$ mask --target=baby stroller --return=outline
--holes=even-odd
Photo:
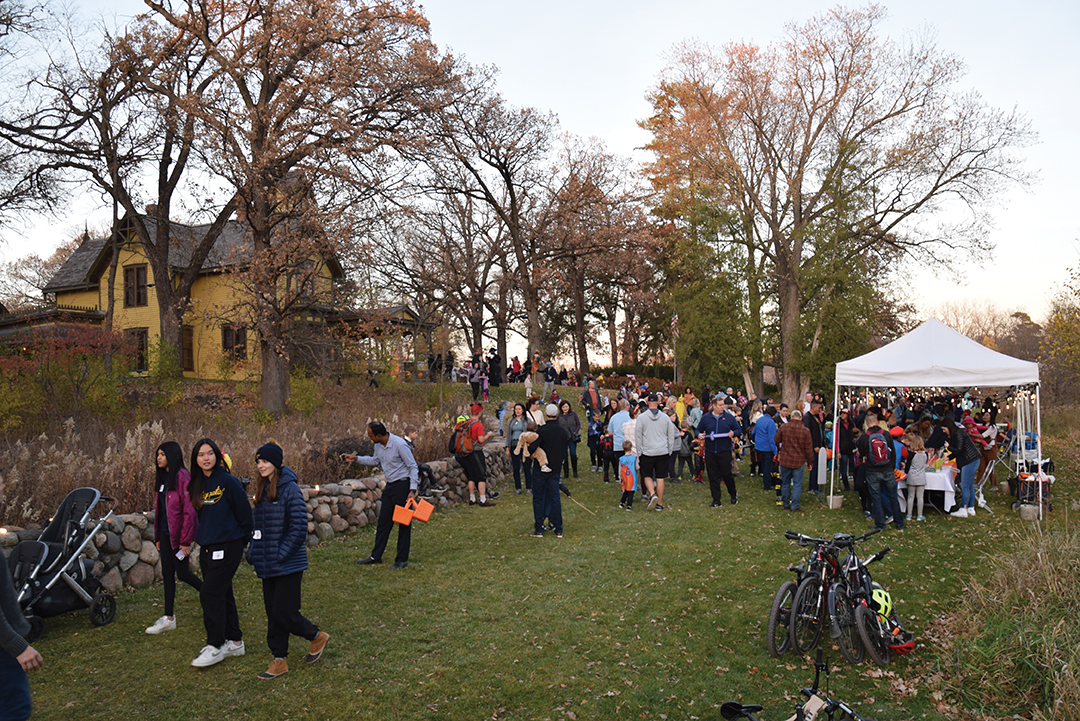
[[[112,516],[111,508],[103,519],[99,520],[93,530],[88,530],[91,515],[102,496],[95,488],[83,487],[69,493],[37,540],[22,541],[13,548],[8,560],[20,608],[32,625],[28,641],[34,642],[44,634],[44,619],[82,608],[89,608],[91,622],[96,626],[103,626],[111,622],[115,616],[116,602],[112,595],[103,590],[100,580],[91,573],[95,562],[80,556],[93,537]]]

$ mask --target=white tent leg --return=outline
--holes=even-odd
[[[1038,482],[1039,504],[1039,519],[1041,520],[1043,516],[1043,482],[1042,459],[1041,426],[1041,402],[1040,385],[1036,383],[1035,390],[1035,414],[1037,457],[1037,470],[1035,476]]]
[[[832,499],[835,494],[835,477],[839,460],[838,448],[839,418],[840,410],[838,404],[838,385],[834,384],[833,422],[832,453],[832,462],[829,471],[829,485],[830,489],[828,498],[830,509],[831,507]]]

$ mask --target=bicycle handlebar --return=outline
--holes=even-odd
[[[880,560],[891,551],[891,547],[886,547],[881,550],[863,562],[863,565],[868,565],[875,562]]]

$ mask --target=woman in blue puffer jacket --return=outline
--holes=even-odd
[[[294,470],[283,466],[283,451],[277,444],[271,442],[261,447],[256,454],[258,477],[255,483],[254,529],[247,557],[263,584],[264,605],[267,616],[267,642],[274,658],[268,669],[257,676],[261,679],[271,679],[288,672],[287,658],[290,633],[300,636],[310,641],[307,663],[318,661],[330,636],[319,629],[300,613],[302,573],[308,566],[306,549],[307,523],[307,510]]]

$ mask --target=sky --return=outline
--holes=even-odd
[[[1026,150],[1028,169],[1039,177],[1028,190],[1013,188],[990,209],[996,226],[990,237],[997,250],[985,259],[964,261],[962,275],[942,276],[929,267],[901,268],[902,283],[920,310],[928,311],[944,302],[973,301],[994,304],[1003,311],[1024,310],[1040,321],[1071,267],[1080,266],[1080,216],[1075,210],[1080,178],[1080,56],[1080,3],[1039,0],[1021,5],[999,1],[909,0],[884,4],[889,14],[881,33],[896,38],[930,28],[940,48],[963,59],[969,71],[958,87],[977,90],[992,107],[1023,112],[1039,136],[1038,144]],[[601,139],[610,150],[644,161],[648,135],[635,124],[650,113],[646,97],[676,44],[692,38],[718,47],[735,40],[765,45],[782,39],[786,22],[802,22],[835,6],[836,2],[764,0],[754,3],[677,0],[550,0],[542,4],[485,0],[429,0],[423,4],[436,43],[475,64],[499,67],[498,89],[511,105],[535,107],[558,114],[564,132]],[[44,255],[81,230],[88,217],[91,226],[107,221],[110,209],[96,197],[73,199],[64,218],[32,220],[21,235],[5,231],[0,254],[6,260],[32,252]],[[83,0],[84,13],[121,18],[140,12],[143,6],[135,0]]]

